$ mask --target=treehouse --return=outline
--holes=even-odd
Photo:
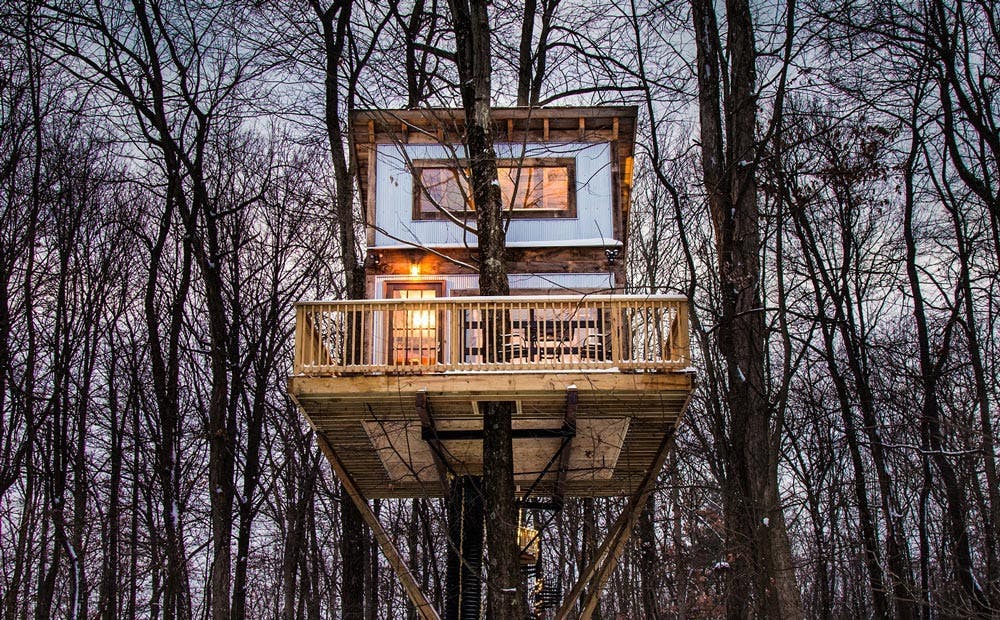
[[[356,111],[350,125],[367,232],[366,300],[302,302],[296,307],[295,362],[288,389],[307,416],[336,471],[355,498],[426,497],[446,494],[453,477],[481,475],[483,427],[479,403],[494,401],[514,402],[513,439],[515,478],[522,507],[559,507],[566,496],[638,495],[659,472],[671,437],[692,392],[686,300],[677,296],[623,294],[636,108],[495,109],[492,116],[500,189],[504,200],[510,296],[479,297],[475,219],[462,140],[464,119],[460,109]]]

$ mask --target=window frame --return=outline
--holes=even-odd
[[[504,168],[566,168],[567,178],[566,209],[544,209],[504,208],[504,215],[516,219],[577,219],[576,190],[576,159],[572,157],[534,157],[530,158],[497,158],[497,170]],[[476,217],[476,211],[469,205],[464,210],[449,210],[445,214],[440,207],[434,206],[432,211],[421,210],[422,199],[426,193],[423,188],[421,177],[422,169],[450,169],[461,168],[468,169],[469,159],[438,159],[415,159],[411,161],[412,183],[412,217],[414,221],[446,221],[453,218],[468,220]]]

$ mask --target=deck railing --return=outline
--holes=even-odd
[[[330,375],[396,373],[433,373],[455,371],[570,370],[611,369],[657,371],[676,370],[690,365],[687,301],[684,297],[659,295],[588,295],[574,296],[456,297],[446,298],[304,302],[296,305],[295,359],[294,372],[301,375]]]

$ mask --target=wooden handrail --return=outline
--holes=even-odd
[[[534,370],[598,370],[659,371],[676,370],[690,365],[687,300],[677,295],[575,295],[324,301],[296,303],[295,374],[318,375]]]
[[[592,293],[583,295],[539,295],[495,296],[460,296],[413,299],[384,299],[299,301],[295,303],[296,307],[336,305],[352,306],[359,305],[406,305],[417,303],[452,305],[466,303],[501,302],[514,302],[518,305],[525,303],[547,303],[616,302],[687,302],[687,297],[680,295],[652,294],[648,295],[621,294]]]

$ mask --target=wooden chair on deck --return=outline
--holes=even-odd
[[[606,333],[591,333],[586,335],[580,344],[579,352],[581,361],[605,361],[607,350],[606,344],[610,334]]]
[[[515,332],[503,335],[503,352],[505,361],[510,362],[517,360],[528,360],[530,352],[527,339],[521,333]]]

